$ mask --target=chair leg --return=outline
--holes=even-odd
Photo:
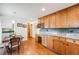
[[[12,56],[12,49],[10,49],[10,53]]]
[[[20,46],[18,46],[18,55],[20,52]]]

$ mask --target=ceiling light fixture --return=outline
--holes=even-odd
[[[16,23],[14,22],[16,21],[12,20],[12,24]]]
[[[44,8],[40,9],[44,12],[46,9]]]

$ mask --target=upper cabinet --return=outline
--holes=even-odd
[[[66,24],[66,22],[67,10],[63,10],[56,13],[56,20],[55,18],[56,22],[56,28],[60,28],[67,27]]]
[[[55,13],[53,14],[51,14],[49,18],[49,27],[51,28],[55,28],[56,27],[55,22],[56,22],[55,17]]]
[[[79,27],[79,4],[78,4],[76,5],[75,5],[65,9],[59,11],[51,14],[43,17],[41,19],[41,23],[43,20],[44,25],[44,28],[62,28],[75,27]]]
[[[38,22],[37,28],[44,28],[44,24],[45,26],[44,22],[44,18],[40,18],[39,17]]]
[[[72,7],[71,7],[67,9],[67,21],[68,27],[79,27],[79,5],[77,5]]]
[[[44,24],[45,28],[49,28],[49,16],[45,16],[47,17],[44,17],[44,23],[45,25]]]

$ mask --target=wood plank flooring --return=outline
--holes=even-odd
[[[22,42],[19,53],[15,53],[14,55],[57,55],[57,54],[44,47],[40,44],[36,43],[33,39],[29,39],[26,41]]]

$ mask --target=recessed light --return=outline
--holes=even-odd
[[[47,9],[43,8],[40,10],[44,11]]]
[[[13,19],[12,21],[13,25],[15,22]]]

